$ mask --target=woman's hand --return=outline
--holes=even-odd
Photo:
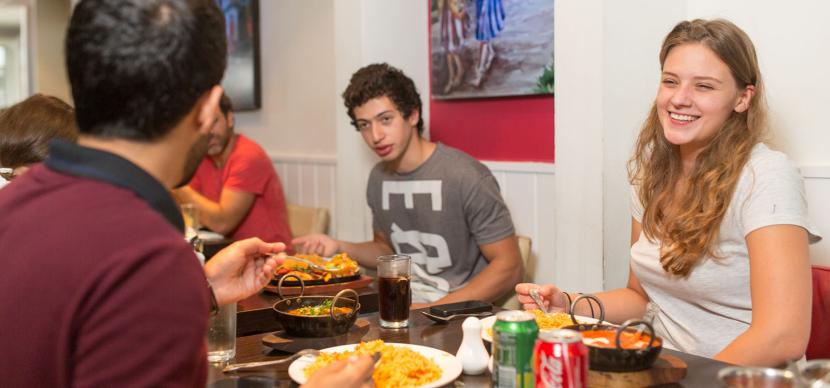
[[[546,311],[557,311],[568,312],[567,298],[563,292],[553,285],[545,285],[541,286],[533,283],[521,283],[516,285],[515,290],[517,294],[518,300],[526,310],[539,309]],[[531,289],[537,289],[545,306],[537,306],[529,294]]]
[[[266,254],[282,252],[285,248],[284,243],[266,243],[258,238],[252,238],[238,241],[219,252],[206,263],[204,269],[208,281],[213,288],[219,306],[234,303],[258,292],[272,279],[274,271],[278,264],[278,260]]]

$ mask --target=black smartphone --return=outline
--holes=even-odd
[[[471,314],[492,311],[493,305],[483,301],[474,300],[468,301],[446,304],[433,306],[430,309],[430,314],[442,317],[458,314]]]

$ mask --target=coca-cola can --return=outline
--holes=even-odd
[[[540,332],[534,347],[534,353],[533,364],[535,376],[535,388],[582,388],[587,387],[588,359],[588,350],[582,341],[582,336],[578,331],[564,329],[547,332]]]

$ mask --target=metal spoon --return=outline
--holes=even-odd
[[[223,368],[223,373],[233,372],[242,369],[246,369],[279,364],[295,360],[306,355],[316,356],[320,354],[320,351],[315,349],[303,349],[292,355],[292,356],[281,359],[255,362],[231,364]]]

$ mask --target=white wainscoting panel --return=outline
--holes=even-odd
[[[336,235],[336,219],[337,215],[335,175],[336,157],[323,157],[317,156],[313,157],[281,154],[279,155],[271,154],[270,157],[282,183],[287,202],[303,206],[316,207],[323,207],[328,209],[331,217],[329,228],[329,234]]]
[[[809,210],[810,219],[814,226],[818,228],[823,237],[822,241],[816,244],[810,245],[811,260],[813,264],[818,264],[826,266],[830,266],[830,167],[826,166],[817,167],[811,166],[800,168],[805,181],[805,187]]]
[[[499,183],[503,197],[510,211],[517,234],[529,237],[532,242],[532,246],[529,267],[533,272],[530,277],[536,282],[547,283],[553,282],[555,248],[554,219],[554,165],[541,163],[521,163],[489,162],[482,162],[491,170]]]

